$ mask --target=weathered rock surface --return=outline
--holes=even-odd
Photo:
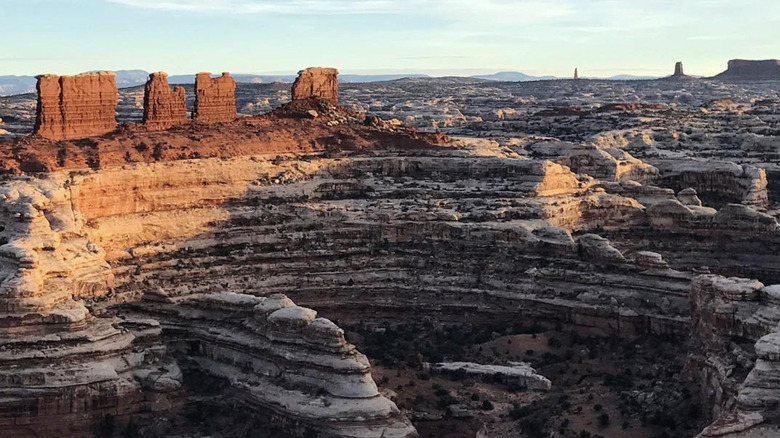
[[[194,121],[204,123],[230,122],[236,118],[237,114],[235,96],[236,84],[234,79],[225,71],[219,78],[212,78],[210,73],[197,73],[195,83],[195,102],[192,117]]]
[[[187,122],[187,112],[185,100],[186,98],[184,88],[179,86],[175,87],[171,90],[167,80],[167,74],[163,72],[151,73],[149,79],[145,87],[144,98],[144,107],[143,122],[149,129],[156,130],[163,130],[175,125]]]
[[[316,318],[316,312],[298,307],[284,296],[259,297],[201,290],[198,294],[169,294],[159,287],[150,289],[148,307],[143,302],[109,314],[95,315],[84,306],[83,301],[102,300],[113,292],[114,274],[101,247],[83,233],[87,229],[89,202],[77,206],[65,187],[67,175],[32,184],[19,181],[2,185],[2,238],[6,243],[0,249],[2,271],[0,334],[0,423],[4,432],[16,437],[90,436],[108,414],[121,428],[150,414],[176,416],[187,397],[182,377],[193,370],[229,381],[236,391],[225,396],[251,401],[256,410],[269,414],[269,422],[292,434],[303,429],[329,433],[333,437],[416,437],[414,429],[391,402],[379,395],[366,359],[344,340],[342,331],[328,320]],[[115,242],[132,237],[126,233]]]
[[[226,335],[245,336],[248,305],[262,297],[261,309],[283,301],[287,309],[266,320],[303,339],[321,315],[351,325],[424,317],[446,322],[529,320],[626,337],[650,333],[692,338],[690,373],[699,379],[718,420],[704,433],[727,436],[772,436],[774,421],[772,358],[755,344],[780,324],[780,295],[771,284],[780,282],[780,230],[773,198],[780,172],[774,166],[777,103],[771,86],[737,85],[706,80],[626,84],[562,81],[541,85],[458,83],[455,95],[435,81],[411,80],[391,84],[344,87],[355,108],[382,115],[368,117],[338,110],[330,104],[298,101],[273,114],[212,126],[193,124],[155,133],[129,126],[87,148],[75,143],[24,139],[0,151],[8,176],[8,199],[34,198],[32,205],[48,205],[40,215],[15,207],[7,213],[26,238],[11,240],[3,263],[9,279],[6,306],[33,314],[10,321],[80,319],[82,298],[97,321],[115,315],[114,329],[138,331],[145,319],[156,321],[172,341],[143,341],[167,347],[158,364],[172,371],[161,378],[161,388],[174,389],[167,398],[172,413],[190,388],[177,377],[207,371],[209,378],[258,382],[257,377],[238,366],[265,356]],[[320,421],[293,407],[268,411],[272,399],[245,392],[242,400],[260,410],[301,423]],[[412,133],[393,117],[424,127],[488,137],[450,143],[443,135]],[[58,207],[85,222],[62,232]],[[255,109],[289,98],[274,88]],[[405,421],[391,412],[381,423],[404,431]],[[256,387],[286,390],[284,384],[271,378]],[[25,173],[42,171],[50,173],[32,181]],[[274,293],[286,294],[304,307],[297,307]],[[206,324],[214,326],[214,336],[202,333]],[[70,287],[83,291],[68,299]],[[45,331],[65,333],[58,325]],[[707,271],[718,275],[691,278]]]
[[[89,73],[72,76],[43,75],[38,77],[38,103],[34,133],[42,137],[53,140],[76,139],[103,134],[116,128],[115,114],[117,102],[117,90],[114,73],[109,72]]]
[[[294,83],[292,89],[292,100],[303,100],[313,98],[317,98],[331,101],[338,104],[338,93],[339,89],[338,76],[338,70],[331,68],[312,67],[299,72],[298,77]]]
[[[552,387],[550,380],[538,374],[529,364],[521,362],[513,362],[508,364],[508,366],[488,365],[474,363],[460,362],[448,362],[446,363],[428,364],[428,368],[434,371],[444,373],[455,373],[462,372],[467,374],[485,377],[499,377],[509,383],[516,384],[521,387],[539,391],[549,391]]]
[[[758,281],[709,275],[695,278],[692,288],[693,320],[693,341],[689,367],[692,373],[699,378],[713,403],[716,421],[702,432],[701,437],[756,438],[776,435],[780,430],[780,417],[777,412],[780,405],[780,325],[780,310],[776,286],[765,287]]]
[[[665,159],[652,161],[660,173],[655,183],[678,190],[691,188],[695,190],[698,197],[709,206],[720,206],[726,203],[743,203],[747,205],[763,207],[768,205],[767,177],[765,169],[754,166],[711,160],[706,161],[698,160],[677,160]]]

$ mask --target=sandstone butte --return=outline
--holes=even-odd
[[[288,104],[270,114],[211,125],[192,123],[155,131],[144,124],[126,125],[109,133],[77,141],[53,141],[36,135],[0,145],[7,178],[0,182],[0,236],[6,243],[0,249],[0,432],[16,437],[93,437],[109,417],[119,430],[154,426],[155,418],[183,418],[187,407],[206,383],[222,388],[229,406],[245,406],[232,412],[236,422],[258,417],[272,436],[318,434],[330,437],[417,438],[416,430],[391,400],[379,393],[367,358],[344,339],[344,332],[331,321],[279,294],[251,295],[249,290],[178,290],[172,283],[153,281],[146,287],[116,271],[120,247],[163,238],[152,229],[172,231],[170,238],[189,240],[210,227],[195,216],[219,222],[226,218],[224,206],[241,199],[251,191],[250,180],[274,180],[294,171],[273,165],[278,154],[381,150],[389,144],[401,150],[436,150],[445,138],[404,128],[380,129],[364,125],[362,116],[321,99]],[[184,195],[165,207],[167,195],[157,196],[139,186],[150,188],[173,174],[191,181],[169,188]],[[302,163],[303,174],[316,175],[340,167],[335,160],[315,161],[311,167]],[[100,237],[88,231],[100,220],[127,219]],[[91,167],[94,172],[75,194],[67,186]],[[155,216],[167,209],[172,215],[156,225],[141,219],[145,210]],[[123,306],[115,299],[122,284],[136,290]],[[34,187],[20,180],[29,171],[44,178]],[[161,77],[152,75],[148,92],[154,96],[155,85],[167,91]],[[186,385],[187,375],[198,375],[202,385]],[[224,90],[226,81],[218,79],[214,86]],[[206,97],[221,96],[211,88]],[[143,175],[123,172],[144,169]]]
[[[230,122],[236,118],[236,110],[235,93],[236,85],[235,80],[226,72],[217,78],[212,78],[210,73],[197,73],[195,81],[195,103],[192,117],[194,121],[205,123]]]
[[[151,73],[144,91],[144,106],[143,123],[150,129],[163,130],[175,125],[187,122],[186,96],[184,88],[178,86],[171,90],[167,80],[167,74],[163,72]]]
[[[155,132],[142,125],[127,125],[87,142],[53,141],[36,136],[0,143],[0,224],[0,431],[17,438],[89,437],[109,423],[122,430],[155,423],[155,417],[184,418],[188,405],[210,401],[202,415],[223,416],[236,427],[252,419],[274,426],[269,436],[318,434],[331,438],[416,438],[411,421],[375,384],[368,361],[333,322],[399,321],[414,313],[446,323],[490,321],[509,325],[521,318],[631,339],[642,334],[686,343],[688,372],[700,385],[713,420],[700,437],[751,438],[780,436],[780,288],[749,279],[701,273],[700,266],[780,280],[780,270],[774,262],[756,267],[741,260],[771,259],[780,242],[780,225],[774,217],[753,207],[767,204],[766,172],[750,165],[705,163],[664,171],[615,148],[560,143],[537,150],[539,158],[518,159],[495,148],[477,148],[350,111],[328,100],[307,97],[265,114],[212,125],[186,124]],[[689,184],[705,177],[707,190],[729,201],[716,208],[704,206]],[[713,249],[712,242],[735,242],[728,258]],[[648,240],[669,257],[647,250]],[[675,190],[658,185],[687,185]]]
[[[37,88],[39,97],[36,117],[35,134],[53,140],[73,139],[102,134],[116,128],[115,110],[117,102],[117,88],[114,74],[109,72],[100,72],[68,76],[44,75],[38,76]]]
[[[311,67],[300,72],[292,87],[292,100],[302,100],[312,98],[316,98],[328,100],[338,104],[338,70],[330,68]]]
[[[769,60],[744,60],[736,59],[729,61],[727,70],[714,77],[714,79],[733,80],[776,80],[780,79],[780,60],[775,59]]]

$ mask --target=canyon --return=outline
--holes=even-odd
[[[163,73],[152,74],[145,88],[81,94],[85,101],[72,102],[56,77],[41,77],[35,133],[0,141],[0,242],[0,429],[19,437],[104,436],[497,437],[660,436],[755,438],[780,434],[778,370],[780,211],[777,207],[778,83],[720,83],[697,79],[609,83],[584,79],[524,84],[452,79],[417,79],[339,86],[336,69],[303,69],[294,85],[236,84],[230,76],[199,75],[195,87],[171,89]],[[111,74],[100,73],[82,87],[95,91],[94,81],[110,83]]]

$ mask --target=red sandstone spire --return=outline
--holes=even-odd
[[[235,97],[236,82],[226,71],[221,77],[215,78],[211,78],[210,73],[197,73],[195,83],[195,104],[192,116],[193,120],[200,122],[207,123],[225,122],[234,120],[237,115]]]
[[[310,98],[318,98],[332,101],[338,104],[338,70],[331,68],[312,67],[299,72],[299,76],[294,83],[292,89],[292,100],[302,100]]]
[[[157,130],[163,130],[175,125],[187,122],[187,114],[185,100],[185,91],[183,87],[175,87],[171,90],[167,80],[167,74],[163,72],[151,73],[148,82],[146,83],[144,97],[144,110],[143,121],[150,129]]]

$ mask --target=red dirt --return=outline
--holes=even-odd
[[[151,162],[220,157],[225,158],[246,155],[319,152],[326,151],[353,151],[371,149],[433,149],[449,143],[449,139],[441,134],[426,134],[407,128],[383,129],[364,125],[362,115],[321,100],[295,101],[263,116],[243,117],[230,122],[207,125],[191,122],[162,131],[153,131],[141,124],[122,124],[115,130],[104,135],[76,140],[54,141],[37,136],[31,136],[11,141],[0,141],[0,174],[13,174],[47,172],[70,169],[100,168],[138,162]],[[318,115],[315,119],[308,111],[316,111]]]

